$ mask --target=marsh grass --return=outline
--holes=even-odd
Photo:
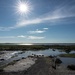
[[[62,54],[58,56],[62,57],[70,57],[75,58],[75,54]]]

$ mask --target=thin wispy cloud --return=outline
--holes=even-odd
[[[15,26],[11,27],[0,27],[0,31],[9,31],[13,29],[17,29],[16,28]]]
[[[48,28],[43,28],[44,30],[48,30]]]
[[[40,34],[45,32],[49,29],[48,28],[44,28],[41,30],[37,29],[33,31],[28,31],[28,33],[33,34]]]
[[[27,38],[33,40],[40,39],[44,39],[46,37],[36,36],[30,36]]]
[[[58,23],[56,22],[61,20],[59,19],[72,18],[70,17],[75,17],[75,5],[73,5],[69,6],[69,4],[65,4],[65,5],[60,7],[60,6],[54,10],[51,11],[38,17],[34,19],[30,19],[28,20],[24,19],[20,21],[18,21],[15,25],[11,27],[6,27],[8,28],[4,27],[0,27],[0,31],[7,31],[13,29],[20,28],[18,27],[23,27],[29,25],[36,25],[37,24],[51,22],[49,23],[53,22]],[[36,31],[36,33],[44,33],[41,31]],[[34,33],[34,32],[35,31],[31,32]]]
[[[0,38],[13,38],[11,39],[18,38],[26,38],[26,36],[22,35],[18,35],[20,36],[0,36]]]
[[[23,26],[36,24],[48,22],[52,22],[56,20],[65,19],[63,18],[75,17],[75,11],[74,10],[75,6],[71,6],[73,7],[69,7],[69,10],[68,7],[62,7],[58,8],[53,11],[51,11],[45,14],[40,16],[40,17],[30,20],[24,20],[20,22],[17,22],[19,23],[15,26],[20,27],[22,27]]]
[[[14,36],[0,36],[1,39],[6,38],[4,39],[9,38],[18,38]]]
[[[8,31],[8,28],[4,27],[0,27],[0,31]]]
[[[16,37],[20,38],[26,38],[26,36],[22,35]]]
[[[44,30],[40,30],[36,29],[35,31],[29,31],[28,33],[32,34],[43,33],[46,31]]]
[[[4,39],[2,38],[6,39],[10,39],[21,38],[29,39],[33,40],[37,40],[38,38],[38,40],[46,38],[42,36],[30,36],[20,35],[18,36],[0,36],[0,39]]]

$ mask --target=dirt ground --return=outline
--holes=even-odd
[[[44,58],[38,58],[36,61],[36,63],[26,70],[19,72],[0,72],[0,75],[75,75],[75,71],[71,71],[67,69],[65,69],[65,68],[61,66],[57,67],[57,69],[52,68],[52,60],[50,58],[46,58],[42,57]]]

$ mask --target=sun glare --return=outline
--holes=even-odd
[[[25,4],[20,4],[19,7],[19,11],[23,13],[26,13],[28,10],[28,6]]]
[[[19,0],[17,4],[16,5],[16,12],[21,15],[26,15],[26,17],[28,13],[29,14],[31,10],[31,6],[29,2],[24,2],[20,0],[20,2]]]

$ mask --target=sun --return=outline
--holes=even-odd
[[[22,3],[22,4],[19,5],[19,11],[23,13],[29,12],[28,11],[29,9],[27,5]]]
[[[21,0],[17,2],[16,7],[16,12],[21,15],[26,15],[27,16],[30,12],[31,11],[31,7],[30,2],[26,1],[28,2],[21,1]]]

